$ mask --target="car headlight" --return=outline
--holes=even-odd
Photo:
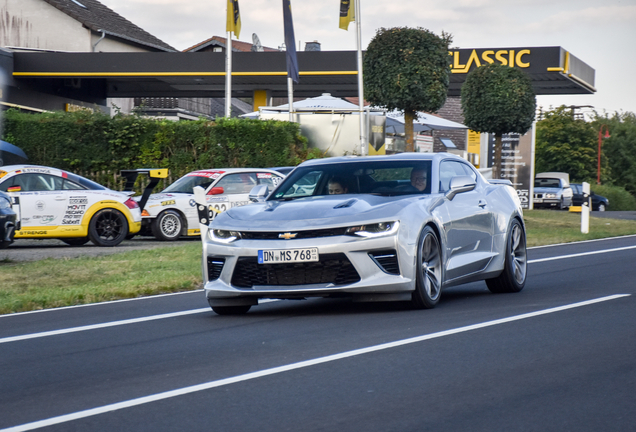
[[[355,226],[347,228],[345,232],[346,235],[353,235],[362,237],[367,238],[371,238],[384,236],[391,235],[397,232],[399,226],[399,222],[395,221],[390,222],[383,222],[374,224]]]
[[[222,230],[216,229],[212,229],[208,231],[209,238],[213,241],[223,243],[230,243],[241,238],[241,233],[236,231]]]
[[[555,198],[558,196],[554,193],[547,193],[546,195],[545,193],[545,198]]]
[[[11,208],[11,204],[9,201],[2,197],[1,199],[0,197],[0,209],[7,209]]]

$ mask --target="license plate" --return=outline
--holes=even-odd
[[[543,203],[543,199],[536,198],[532,201],[535,203]]]
[[[258,264],[264,264],[288,263],[309,262],[315,262],[319,261],[318,248],[305,248],[303,249],[288,249],[266,250],[258,250]]]

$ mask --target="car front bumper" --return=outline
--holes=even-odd
[[[325,297],[332,296],[357,296],[361,300],[390,300],[392,294],[395,300],[410,298],[410,293],[414,288],[414,258],[412,254],[413,247],[402,247],[395,234],[384,237],[362,239],[350,236],[338,236],[291,240],[238,240],[229,244],[216,243],[208,240],[204,245],[203,262],[204,288],[208,299],[211,303],[226,304],[222,300],[237,299]],[[286,249],[304,249],[317,247],[320,261],[315,263],[260,264],[256,262],[259,250]]]

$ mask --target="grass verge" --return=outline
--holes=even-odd
[[[8,260],[0,260],[0,314],[19,312],[168,293],[198,289],[201,285],[201,245],[197,242],[185,245],[130,252],[124,252],[102,257],[86,257],[70,259],[48,259],[39,261],[14,263]],[[534,210],[523,213],[527,224],[527,247],[636,234],[636,221],[610,219],[590,217],[590,234],[581,234],[580,229],[580,214],[547,210]]]

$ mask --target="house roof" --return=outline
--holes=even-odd
[[[43,0],[57,9],[81,23],[90,30],[97,32],[103,31],[108,35],[153,48],[162,51],[173,52],[177,50],[124,18],[98,1],[96,0]]]
[[[226,37],[214,36],[212,37],[184,50],[184,52],[196,52],[206,50],[206,48],[217,46],[226,48]],[[251,52],[253,44],[248,42],[243,42],[235,40],[232,40],[232,50],[236,52]],[[262,47],[265,52],[274,52],[279,51],[278,49],[266,47]]]

